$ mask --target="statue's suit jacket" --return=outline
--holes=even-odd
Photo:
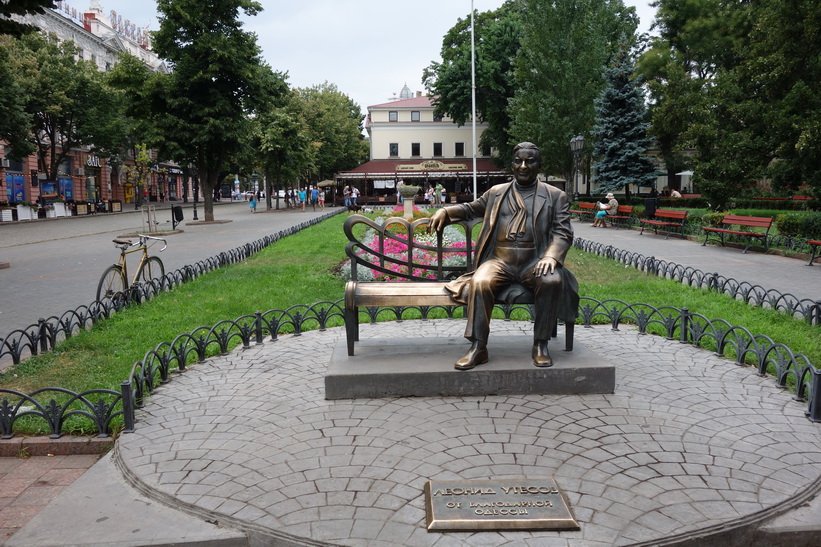
[[[537,254],[534,258],[554,258],[559,265],[557,269],[565,282],[565,292],[578,302],[576,279],[562,267],[567,253],[573,241],[573,231],[570,220],[569,205],[566,193],[546,183],[536,182],[537,186],[532,217],[527,222],[532,222]],[[479,199],[469,203],[446,207],[446,211],[451,221],[466,220],[483,217],[482,227],[478,238],[474,255],[473,270],[484,261],[493,256],[493,252],[496,242],[500,207],[515,181],[511,181],[490,187]],[[468,273],[448,284],[447,288],[457,302],[466,303],[467,290],[472,274]],[[568,309],[575,321],[575,305],[572,310]],[[559,316],[563,319],[566,314],[560,312]],[[513,298],[500,298],[507,301]]]

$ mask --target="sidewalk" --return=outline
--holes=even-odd
[[[121,436],[112,458],[104,458],[5,543],[10,546],[114,543],[129,545],[203,544],[207,539],[232,545],[264,544],[275,540],[297,544],[418,545],[515,542],[574,546],[660,544],[675,538],[692,541],[718,530],[726,530],[720,545],[780,545],[786,529],[796,538],[819,537],[820,503],[805,504],[821,487],[821,426],[805,419],[803,406],[766,379],[706,351],[655,337],[598,327],[576,330],[577,342],[615,362],[617,386],[614,395],[546,397],[535,396],[324,401],[322,380],[331,351],[344,339],[344,328],[309,333],[207,360],[158,390],[141,413],[136,433]],[[428,479],[527,477],[556,477],[583,529],[577,532],[454,533],[433,535],[425,531],[422,485]],[[821,300],[821,268],[806,266],[799,260],[712,246],[634,231],[590,228],[588,223],[573,221],[576,236],[804,297]],[[461,336],[464,322],[443,320],[362,325],[362,338],[420,338],[420,358],[441,359],[447,368],[451,356],[424,356],[425,339]],[[526,323],[494,321],[493,334],[521,335],[531,327]],[[173,527],[148,534],[157,522],[158,510]],[[756,532],[758,525],[785,511],[789,512]]]

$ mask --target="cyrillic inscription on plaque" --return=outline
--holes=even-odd
[[[516,480],[476,480],[428,481],[424,486],[428,531],[535,530],[578,530],[579,526],[572,514],[559,488],[553,479],[536,480],[520,479]]]

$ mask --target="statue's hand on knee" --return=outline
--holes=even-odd
[[[535,264],[533,272],[534,276],[540,277],[549,273],[553,273],[558,265],[557,260],[551,257],[543,257]]]

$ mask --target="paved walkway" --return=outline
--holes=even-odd
[[[205,526],[201,519],[242,530],[254,541],[276,538],[316,544],[378,545],[541,544],[577,546],[659,544],[669,537],[690,538],[722,529],[751,545],[755,525],[812,497],[821,485],[821,428],[804,417],[805,406],[774,386],[774,382],[703,350],[627,330],[613,332],[604,327],[576,330],[576,340],[616,364],[617,383],[614,395],[535,397],[416,398],[354,401],[324,401],[323,374],[333,347],[345,337],[342,328],[290,337],[206,361],[159,389],[141,412],[136,433],[120,436],[112,463],[107,459],[91,468],[99,475],[85,485],[74,483],[5,545],[52,545],[100,543],[101,538],[132,538],[135,528],[151,529],[158,501],[199,518],[181,516],[162,509],[176,525],[153,544],[190,538]],[[579,532],[429,533],[424,528],[423,482],[431,479],[540,477],[555,477],[582,528]],[[622,230],[598,230],[574,221],[577,235],[683,264],[686,257],[701,269],[772,288],[807,285],[806,298],[818,299],[820,267],[805,267],[802,261],[715,247]],[[362,337],[418,337],[421,349],[430,337],[460,337],[462,320],[362,325]],[[141,493],[118,495],[116,503],[93,485],[122,473]],[[530,329],[527,323],[496,321],[493,333],[517,335]],[[810,508],[808,517],[810,528],[819,522],[818,510]],[[440,356],[446,368],[452,357]]]
[[[118,258],[118,252],[110,240],[121,235],[143,231],[140,212],[128,211],[121,213],[103,214],[22,222],[0,223],[0,262],[10,263],[10,268],[0,270],[0,338],[17,329],[25,328],[39,319],[61,314],[94,301],[99,279],[104,270]],[[182,232],[167,235],[168,247],[162,254],[157,246],[151,250],[163,260],[167,272],[209,258],[335,210],[311,211],[282,210],[267,212],[261,209],[251,215],[247,202],[222,202],[215,203],[215,218],[228,223],[206,225],[193,223],[192,204],[184,206],[185,220],[178,227]],[[158,204],[157,218],[161,221],[161,230],[170,230],[170,202]],[[201,204],[198,209],[200,222],[205,218]]]

